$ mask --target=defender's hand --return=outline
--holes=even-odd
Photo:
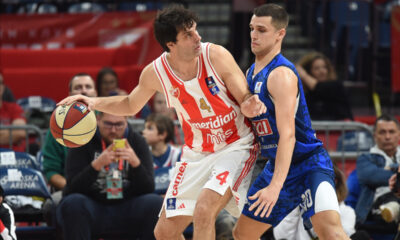
[[[265,188],[262,189],[257,192],[252,196],[249,197],[250,200],[253,200],[258,199],[250,206],[249,210],[251,211],[256,208],[254,215],[257,216],[261,213],[260,217],[264,218],[265,217],[269,217],[270,214],[278,199],[280,191],[280,188],[275,187],[271,185],[270,185]]]
[[[257,94],[255,94],[245,99],[240,106],[241,107],[241,111],[243,115],[249,118],[252,118],[262,114],[266,112],[266,107],[264,103],[260,100]]]

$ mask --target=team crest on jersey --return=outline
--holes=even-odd
[[[261,91],[261,87],[263,82],[257,82],[255,86],[254,93],[260,93]]]
[[[176,198],[168,198],[167,201],[167,210],[175,210],[176,208]]]
[[[87,109],[85,105],[78,103],[76,103],[73,108],[78,110],[79,111],[83,114],[87,111]]]
[[[170,88],[170,93],[173,97],[178,98],[179,98],[180,93],[179,88],[172,88],[171,90]]]
[[[206,77],[205,80],[208,88],[212,95],[214,95],[218,94],[220,90],[219,89],[214,80],[212,76],[208,76],[210,77]]]
[[[203,99],[205,98],[201,98],[199,102],[200,104],[200,109],[205,110],[210,113],[211,111],[211,107],[208,105],[207,104],[205,100]]]

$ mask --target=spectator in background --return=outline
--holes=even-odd
[[[128,95],[128,93],[124,90],[119,88],[119,79],[117,73],[110,67],[104,67],[98,72],[96,89],[97,89],[98,96],[102,97],[120,95]],[[150,107],[146,104],[141,111],[135,116],[139,118],[145,119],[150,112]]]
[[[388,233],[395,233],[397,228],[396,220],[398,219],[398,216],[384,216],[389,223],[384,222],[381,213],[385,212],[383,204],[393,201],[397,201],[397,199],[391,191],[388,185],[389,178],[398,170],[400,158],[400,152],[398,144],[400,139],[400,126],[399,122],[395,117],[388,115],[382,115],[376,119],[374,126],[374,138],[376,145],[371,148],[369,153],[361,155],[357,160],[356,166],[358,178],[360,185],[360,195],[356,207],[357,224],[364,224],[367,220],[375,222],[384,229]],[[398,203],[396,208],[399,208]]]
[[[99,112],[97,116],[98,129],[92,140],[87,144],[78,148],[73,148],[69,150],[66,162],[66,169],[67,183],[64,189],[64,196],[57,209],[57,219],[63,230],[65,240],[85,239],[90,240],[94,233],[115,232],[122,232],[130,234],[132,238],[149,239],[154,239],[153,231],[158,218],[158,214],[161,208],[163,199],[158,195],[153,193],[154,189],[154,176],[153,163],[149,147],[142,136],[131,129],[128,124],[125,117],[108,114]],[[123,139],[127,141],[121,146],[115,149],[114,139]]]
[[[0,74],[0,125],[12,125],[16,126],[25,125],[26,121],[23,109],[17,104],[13,102],[2,101],[5,88],[4,80]],[[0,148],[10,148],[10,136],[11,138],[11,144],[12,144],[11,148],[15,151],[25,151],[24,139],[26,138],[26,130],[14,130],[10,132],[8,129],[4,129],[0,131]]]
[[[310,115],[312,120],[341,120],[348,119],[353,120],[353,117],[349,102],[344,88],[342,82],[337,81],[336,73],[329,59],[321,53],[317,52],[311,52],[300,59],[296,66],[297,70],[302,81],[305,90],[307,103]]]
[[[2,187],[0,185],[0,235],[2,240],[15,240],[17,239],[15,231],[16,227],[15,225],[14,214],[12,210],[7,204],[3,202],[4,198],[4,191]]]
[[[154,113],[158,113],[168,117],[173,121],[177,120],[177,116],[175,111],[173,108],[169,108],[168,109],[164,93],[159,92],[154,93],[152,109]],[[184,138],[183,133],[180,129],[179,126],[174,124],[174,134],[175,136],[172,143],[176,144],[177,145],[183,145],[184,143]]]
[[[168,167],[166,168],[171,168],[175,167],[175,163],[179,161],[180,157],[181,151],[182,150],[177,147],[172,146],[168,143],[174,140],[174,124],[172,120],[168,117],[162,114],[152,113],[146,119],[145,123],[145,127],[142,133],[147,143],[151,147],[151,151],[153,159],[155,172],[158,169]]]
[[[335,180],[335,189],[339,204],[339,209],[341,221],[344,230],[349,237],[353,240],[369,240],[370,238],[367,232],[363,231],[355,231],[356,216],[354,211],[351,207],[346,205],[344,201],[348,193],[346,184],[346,180],[345,176],[341,170],[334,164]],[[273,230],[275,239],[290,239],[303,240],[316,239],[316,235],[313,229],[306,230],[299,208],[297,208],[292,212],[277,226]]]
[[[66,181],[64,175],[64,164],[67,154],[68,148],[62,145],[57,142],[49,131],[47,131],[43,148],[43,170],[49,184],[56,190],[61,190],[65,187]],[[93,80],[89,74],[85,73],[78,73],[72,77],[69,83],[69,96],[73,95],[80,94],[87,96],[94,97],[98,95],[95,89],[95,84]],[[60,196],[54,199],[57,203],[61,197],[61,191]]]
[[[98,72],[97,77],[97,87],[98,96],[105,97],[103,96],[118,95],[127,95],[127,92],[122,89],[119,89],[119,81],[118,76],[114,70],[112,68],[108,67],[104,67]]]
[[[50,132],[49,129],[46,134],[44,144],[42,149],[43,159],[43,172],[49,184],[53,188],[52,201],[47,199],[43,206],[43,211],[44,217],[48,225],[54,225],[56,207],[62,198],[62,190],[66,184],[66,181],[64,171],[65,161],[67,156],[68,148],[58,143]],[[95,97],[97,94],[94,81],[90,75],[86,73],[78,73],[72,77],[69,83],[69,95],[81,94],[86,96]]]
[[[168,187],[171,178],[173,174],[170,174],[176,163],[180,161],[181,149],[168,144],[174,140],[174,123],[170,118],[162,114],[152,113],[146,118],[145,127],[142,133],[148,144],[150,145],[153,158],[155,174],[156,187],[156,191],[163,194],[164,195]],[[232,230],[236,221],[224,208],[217,217],[216,222],[216,239],[233,239],[232,234]]]
[[[4,86],[4,91],[2,97],[2,99],[0,100],[7,102],[15,102],[15,99],[13,94],[11,90],[6,86]],[[3,76],[1,72],[0,73],[0,82],[3,82]]]

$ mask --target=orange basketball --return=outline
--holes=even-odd
[[[65,146],[73,148],[81,146],[89,142],[94,135],[96,131],[97,125],[95,114],[87,108],[87,105],[81,102],[75,102],[70,105],[61,105],[56,108],[53,112],[50,121],[50,130],[53,136],[57,142]]]

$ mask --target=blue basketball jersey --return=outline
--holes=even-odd
[[[308,158],[312,155],[321,150],[322,142],[315,137],[315,132],[311,126],[311,121],[305,99],[301,81],[294,65],[282,55],[278,53],[271,62],[260,71],[257,75],[253,76],[255,64],[252,65],[249,70],[247,76],[247,81],[251,92],[258,95],[261,101],[263,101],[267,108],[266,113],[252,119],[253,128],[257,134],[259,142],[261,145],[261,154],[269,159],[274,164],[279,138],[279,133],[277,128],[275,108],[273,100],[267,88],[267,83],[270,72],[276,68],[282,66],[288,67],[295,73],[298,78],[298,94],[297,98],[298,102],[295,117],[295,133],[296,141],[291,164],[300,162]]]

